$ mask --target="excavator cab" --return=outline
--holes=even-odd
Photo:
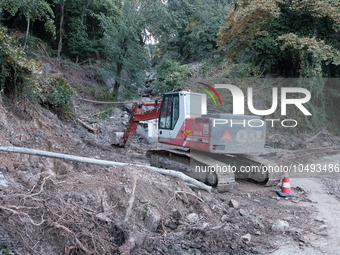
[[[165,94],[163,98],[162,103],[160,110],[159,121],[159,129],[168,130],[173,130],[175,127],[178,121],[179,117],[179,93],[172,93],[170,94]]]
[[[158,129],[158,134],[159,142],[164,143],[180,146],[182,146],[186,135],[185,132],[185,120],[191,118],[196,117],[200,117],[207,113],[206,106],[206,95],[187,91],[179,91],[181,92],[168,93],[164,94],[161,107],[160,108]]]

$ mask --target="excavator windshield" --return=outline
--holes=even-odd
[[[165,95],[162,101],[162,104],[160,110],[159,125],[159,129],[166,129],[173,130],[178,120],[179,116],[179,94],[177,93],[170,93],[172,94]]]

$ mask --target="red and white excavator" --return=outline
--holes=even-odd
[[[162,101],[133,103],[131,116],[124,133],[118,134],[119,145],[123,147],[134,134],[140,122],[154,119],[158,119],[158,139],[159,143],[170,145],[166,148],[150,150],[147,154],[152,165],[169,169],[175,169],[201,181],[217,187],[218,191],[223,192],[231,189],[235,183],[235,178],[249,179],[263,183],[275,183],[280,177],[272,176],[270,172],[262,170],[264,165],[269,164],[264,158],[255,155],[264,151],[266,124],[249,126],[250,122],[262,122],[258,116],[223,114],[207,114],[207,108],[206,95],[187,91],[164,93]],[[153,109],[146,110],[147,106]]]

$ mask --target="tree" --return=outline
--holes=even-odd
[[[209,56],[217,49],[217,34],[221,25],[223,24],[226,9],[230,1],[228,0],[169,0],[167,7],[168,14],[170,17],[171,24],[167,34],[162,35],[160,42],[160,48],[163,54],[166,54],[175,59],[185,62],[196,61]]]
[[[64,10],[65,4],[65,0],[60,0],[60,10],[61,14],[59,26],[59,36],[58,51],[57,55],[59,59],[61,56],[62,47],[63,33],[64,17]]]
[[[145,70],[150,66],[150,63],[145,46],[148,36],[148,32],[157,30],[154,23],[153,15],[153,11],[162,9],[162,5],[164,5],[161,1],[145,0],[124,0],[119,7],[120,16],[111,16],[99,15],[102,27],[104,30],[104,35],[102,39],[102,43],[104,46],[103,53],[110,64],[109,69],[113,71],[115,75],[114,93],[117,95],[121,84],[131,84],[135,83],[138,87],[144,83]],[[125,71],[128,75],[123,76],[123,71]]]
[[[27,23],[26,35],[25,40],[24,49],[26,48],[27,38],[29,33],[30,27],[30,22],[35,22],[33,21],[39,20],[44,21],[45,30],[51,33],[55,38],[55,26],[53,21],[54,15],[53,11],[48,3],[44,0],[23,0],[25,1],[17,0],[9,0],[0,2],[0,11],[5,11],[9,12],[13,17],[18,13],[26,19]]]
[[[88,39],[87,22],[87,18],[89,10],[90,0],[74,0],[68,2],[65,9],[68,16],[67,25],[67,44],[68,50],[70,54],[75,60],[78,63],[79,58],[84,59],[88,57],[92,51],[92,41]]]
[[[225,52],[227,56],[235,60],[240,56],[247,56],[249,62],[264,69],[264,73],[274,73],[282,75],[301,76],[340,75],[339,71],[334,73],[334,69],[328,67],[338,65],[339,51],[340,47],[338,30],[340,25],[340,5],[339,1],[332,0],[324,2],[313,0],[309,1],[299,0],[256,0],[252,1],[244,0],[240,0],[235,6],[228,11],[225,24],[221,28],[219,34],[219,40],[218,44],[220,49]]]

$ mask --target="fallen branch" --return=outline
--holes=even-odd
[[[84,122],[78,118],[79,119],[77,119],[79,123],[83,125],[84,127],[95,134],[99,134],[99,130],[91,127],[91,126],[88,125]]]
[[[306,143],[309,143],[313,141],[317,138],[318,138],[320,134],[322,134],[327,127],[326,126],[322,128],[317,134],[312,137],[308,139],[307,139]]]
[[[192,184],[206,191],[211,192],[212,187],[209,186],[180,172],[172,170],[167,170],[146,165],[137,164],[133,164],[103,160],[101,160],[90,158],[70,155],[39,150],[30,149],[19,147],[12,147],[0,146],[0,151],[4,151],[8,152],[28,154],[31,155],[47,157],[78,162],[85,163],[94,164],[112,167],[127,166],[134,166],[139,167],[146,168],[155,172],[174,177],[178,178],[184,181]]]
[[[137,177],[135,176],[134,175],[133,182],[131,196],[129,202],[129,206],[128,206],[124,220],[124,222],[127,222],[132,209],[135,197],[134,194],[135,194],[135,190],[137,181]]]
[[[19,212],[10,208],[2,206],[0,206],[0,209],[9,211],[10,212],[17,215],[21,216],[25,216],[30,221],[32,225],[37,226],[38,226],[42,225],[45,221],[43,218],[43,216],[41,217],[42,219],[43,220],[39,223],[34,222],[30,216],[26,213],[22,212]]]
[[[176,194],[180,193],[187,194],[192,196],[198,199],[199,201],[204,202],[204,200],[203,200],[194,194],[190,192],[182,191],[177,191],[175,192]]]
[[[133,103],[137,101],[119,101],[115,102],[103,101],[99,101],[82,98],[78,98],[83,101],[88,102],[99,104],[122,104]]]
[[[68,233],[70,233],[72,235],[76,242],[77,246],[81,249],[87,254],[89,253],[89,252],[79,240],[76,236],[75,233],[66,227],[56,222],[55,223],[54,221],[53,226],[59,229],[62,229]]]

